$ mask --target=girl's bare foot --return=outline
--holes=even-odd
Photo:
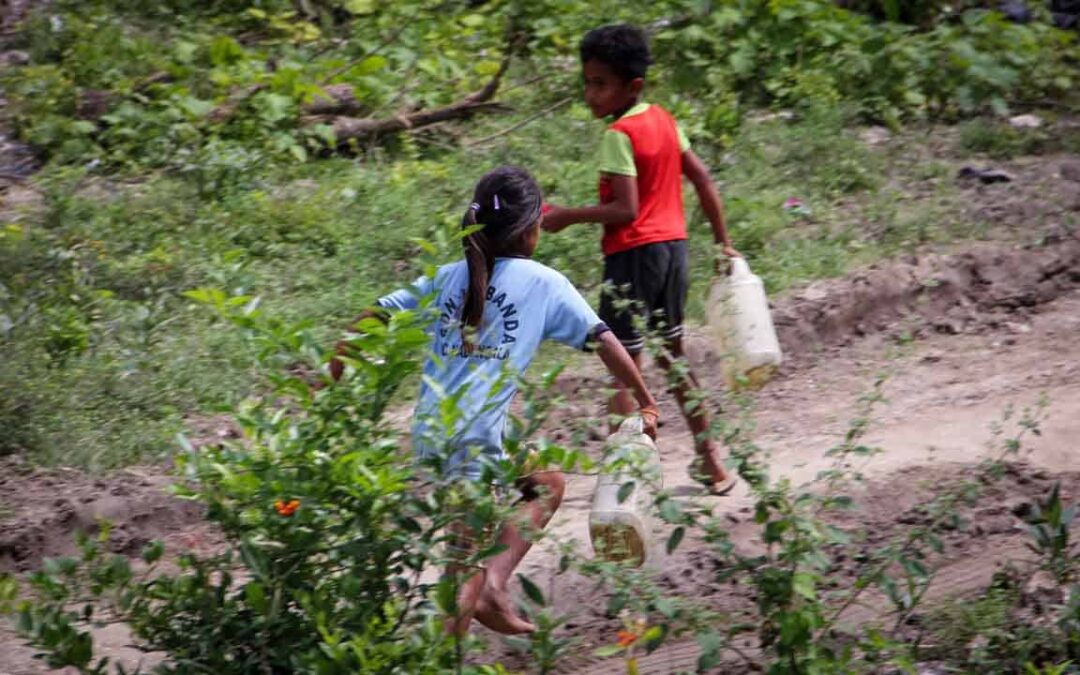
[[[474,617],[479,599],[485,589],[486,571],[480,570],[464,582],[459,590],[457,605],[457,615],[449,619],[446,624],[446,632],[461,637],[467,634],[471,622]]]
[[[505,590],[499,590],[487,585],[481,593],[475,607],[475,617],[481,624],[494,631],[502,634],[513,635],[533,632],[536,628],[533,624],[518,617],[513,608],[509,593]]]

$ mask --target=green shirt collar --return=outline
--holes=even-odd
[[[608,118],[612,121],[616,121],[618,119],[623,119],[641,114],[647,111],[650,106],[651,105],[643,101],[636,104],[620,117],[614,117]]]

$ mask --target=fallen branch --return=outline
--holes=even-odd
[[[304,118],[304,123],[330,123],[339,142],[361,139],[420,128],[455,119],[462,119],[478,113],[503,112],[509,110],[507,105],[496,102],[468,102],[463,100],[450,105],[389,118],[372,119],[366,118],[313,116]]]
[[[486,143],[511,133],[540,118],[545,116],[566,105],[572,102],[575,97],[571,96],[562,99],[556,103],[504,129],[485,137],[467,143],[465,147],[472,147]]]
[[[341,143],[418,128],[450,120],[465,118],[481,112],[506,111],[508,107],[503,104],[491,101],[497,91],[512,58],[513,50],[508,50],[500,65],[499,69],[483,88],[451,104],[431,109],[402,114],[387,118],[360,118],[341,116],[314,115],[302,118],[304,124],[330,123],[337,139]]]

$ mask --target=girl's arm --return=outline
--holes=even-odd
[[[645,433],[655,438],[657,430],[658,413],[655,400],[648,390],[640,372],[629,354],[611,331],[606,331],[597,337],[597,353],[611,374],[632,391],[639,405],[643,420]]]
[[[734,257],[739,255],[733,247],[730,237],[727,231],[722,200],[711,177],[707,168],[698,156],[692,150],[688,150],[682,154],[682,169],[684,174],[694,186],[703,209],[712,227],[715,243],[721,247],[725,256]]]
[[[622,224],[631,222],[638,217],[639,199],[636,177],[616,174],[606,174],[612,188],[613,201],[593,206],[573,208],[550,205],[544,216],[542,226],[546,232],[558,232],[572,224],[579,223]]]
[[[335,348],[335,356],[329,361],[329,372],[334,381],[339,381],[344,371],[344,364],[337,356],[347,356],[349,352],[349,345],[348,341],[343,339],[338,341]],[[386,323],[388,316],[385,310],[371,308],[363,311],[350,325],[350,327],[355,325],[366,319],[374,318]]]

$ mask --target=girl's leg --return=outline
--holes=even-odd
[[[701,470],[715,485],[727,483],[730,473],[725,468],[718,452],[717,443],[707,435],[710,425],[709,415],[704,405],[700,404],[692,411],[686,408],[693,394],[701,389],[694,373],[687,367],[684,373],[680,374],[678,382],[669,385],[671,392],[676,399],[694,438],[696,452],[701,459]],[[669,377],[677,361],[686,358],[682,338],[678,337],[667,343],[665,353],[657,359],[660,366]]]
[[[532,537],[546,526],[561,503],[565,489],[565,479],[560,471],[546,471],[534,474],[526,478],[522,487],[523,497],[510,521],[501,528],[498,541],[507,548],[487,562],[481,591],[475,606],[475,618],[484,625],[497,632],[507,634],[527,633],[535,630],[535,626],[517,616],[507,591],[511,576],[533,544]]]
[[[446,624],[447,632],[462,637],[467,633],[476,609],[476,605],[484,586],[485,574],[483,569],[478,570],[459,563],[452,563],[447,566],[447,576],[458,577],[457,615]],[[451,536],[451,557],[458,560],[464,560],[471,556],[475,544],[473,534],[467,527],[459,523],[455,523],[450,526]]]

